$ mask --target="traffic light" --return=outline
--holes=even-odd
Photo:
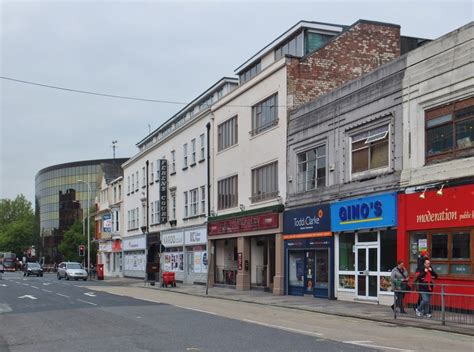
[[[85,246],[83,245],[79,245],[79,256],[84,256],[85,254]]]

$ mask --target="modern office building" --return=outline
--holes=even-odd
[[[120,165],[128,158],[118,158],[116,159],[103,159],[72,162],[50,166],[39,171],[35,178],[35,204],[38,217],[41,241],[40,255],[45,257],[46,262],[59,262],[62,258],[57,248],[62,239],[64,234],[77,219],[82,219],[88,207],[94,207],[95,201],[103,174],[105,165],[115,164]],[[90,185],[90,195],[88,193]]]

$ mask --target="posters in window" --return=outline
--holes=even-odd
[[[164,263],[163,267],[164,271],[182,272],[184,268],[183,253],[181,252],[175,252],[171,253],[165,253],[164,256]]]

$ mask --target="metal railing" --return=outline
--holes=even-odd
[[[394,290],[394,319],[401,319],[407,318],[430,319],[439,321],[445,326],[447,322],[452,323],[474,325],[474,294],[463,294],[458,292],[462,290],[474,292],[474,286],[470,285],[457,285],[437,284],[432,291],[424,291],[421,286],[427,284],[418,284],[415,290]]]

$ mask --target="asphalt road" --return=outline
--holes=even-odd
[[[173,305],[147,301],[90,289],[84,286],[105,286],[107,283],[57,280],[53,274],[47,274],[43,277],[23,277],[21,273],[6,273],[0,281],[0,351],[160,351],[368,351],[375,350],[365,346],[361,346],[321,338],[318,334],[302,333],[295,331],[278,329],[262,325],[201,312],[197,309],[184,309]]]

